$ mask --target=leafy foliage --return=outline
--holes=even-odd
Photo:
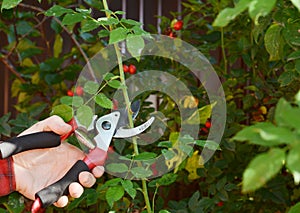
[[[127,90],[123,77],[129,77],[122,68],[122,60],[112,72],[105,76],[101,85],[89,80],[80,86],[89,99],[77,94],[79,88],[74,85],[79,73],[90,58],[107,45],[127,40],[127,49],[134,58],[124,63],[135,64],[139,73],[150,67],[164,70],[184,81],[195,97],[187,97],[182,103],[185,108],[198,107],[197,114],[189,116],[188,123],[200,122],[201,130],[197,139],[184,135],[181,139],[176,151],[171,149],[178,136],[180,129],[179,112],[174,109],[174,101],[162,94],[156,94],[159,104],[158,109],[170,118],[164,125],[168,127],[165,134],[157,144],[138,147],[141,153],[134,153],[133,147],[122,141],[114,141],[113,145],[116,152],[126,157],[130,163],[136,160],[147,160],[147,166],[129,168],[127,164],[117,163],[108,164],[106,169],[111,172],[129,173],[134,177],[144,178],[143,182],[116,178],[108,174],[99,179],[94,187],[86,190],[80,198],[73,200],[64,210],[50,207],[50,211],[107,212],[111,210],[117,212],[152,211],[164,213],[169,212],[282,212],[290,208],[290,212],[297,212],[300,204],[293,204],[299,200],[300,194],[294,186],[299,183],[299,105],[300,101],[299,84],[299,62],[300,58],[299,41],[299,2],[292,0],[263,1],[255,0],[231,0],[183,1],[183,13],[169,12],[174,19],[180,15],[183,20],[183,29],[175,32],[171,28],[172,18],[161,17],[161,27],[163,34],[177,36],[196,47],[207,56],[222,80],[227,102],[227,119],[226,130],[220,145],[206,139],[209,129],[206,125],[214,105],[209,103],[206,92],[185,67],[173,61],[155,57],[140,58],[140,54],[146,43],[135,35],[149,35],[141,27],[141,23],[134,20],[119,18],[123,11],[111,11],[100,1],[85,0],[83,4],[78,4],[74,1],[53,2],[49,1],[45,7],[30,5],[26,2],[2,0],[1,13],[0,26],[7,44],[1,47],[0,60],[13,73],[12,86],[12,96],[16,101],[17,118],[11,118],[10,113],[0,118],[0,134],[5,138],[17,134],[39,120],[53,114],[58,114],[68,122],[75,114],[84,126],[90,126],[93,113],[87,101],[93,100],[97,105],[96,110],[99,115],[104,114],[113,108],[116,103],[108,97],[117,89]],[[28,201],[16,193],[1,199],[1,211],[22,212],[25,208]],[[160,165],[151,164],[151,160],[162,153],[169,163],[177,166],[175,170],[150,181],[145,180],[160,170]],[[150,92],[139,97],[143,103],[137,122],[144,122],[149,114],[155,110],[148,100]],[[218,152],[204,165],[199,153],[205,145]],[[174,158],[180,149],[190,156],[182,162]],[[101,15],[99,19],[95,17],[91,11],[98,11]],[[76,95],[72,96],[65,95],[70,91]],[[152,33],[156,33],[156,28],[152,27]],[[76,144],[71,137],[70,142]],[[191,144],[196,145],[191,149]]]

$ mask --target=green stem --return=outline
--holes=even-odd
[[[222,26],[221,31],[221,42],[222,54],[224,62],[224,73],[227,74],[228,74],[227,71],[227,60],[225,48],[224,35],[224,29]]]
[[[122,55],[118,45],[119,44],[115,43],[114,48],[116,53],[120,74],[120,80],[123,87],[122,86],[122,91],[124,98],[126,107],[128,110],[128,115],[129,125],[132,129],[134,126],[132,117],[132,113],[130,109],[131,105],[128,94],[126,85],[124,72],[123,67]],[[142,178],[142,189],[145,202],[147,211],[147,213],[152,213],[150,201],[148,193],[147,184],[146,180]],[[133,138],[133,140],[134,154],[138,156],[139,152],[136,138]],[[109,10],[108,5],[106,0],[101,0],[103,1],[103,5],[105,10]],[[106,12],[106,17],[109,18],[110,14]],[[112,30],[112,28],[110,25],[110,30]]]

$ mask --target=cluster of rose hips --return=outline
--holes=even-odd
[[[136,66],[132,64],[129,65],[129,66],[125,64],[124,63],[123,68],[124,73],[126,73],[135,74],[136,72]]]
[[[181,20],[174,19],[171,23],[170,27],[167,30],[165,34],[172,38],[176,37],[176,31],[180,31],[183,27],[183,21]]]
[[[80,86],[79,86],[75,88],[75,94],[79,96],[82,96],[84,92],[82,87]],[[67,96],[74,96],[74,93],[70,88],[67,92]]]
[[[205,126],[201,128],[201,132],[206,133],[208,133],[210,128],[211,128],[211,121],[209,120],[208,119],[204,125]]]

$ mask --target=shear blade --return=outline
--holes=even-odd
[[[115,133],[113,137],[116,138],[127,138],[135,136],[143,132],[148,128],[150,127],[153,122],[155,118],[153,117],[152,117],[144,123],[139,126],[138,126],[134,128],[126,129],[122,127],[118,129]]]

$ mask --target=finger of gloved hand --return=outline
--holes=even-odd
[[[99,178],[104,174],[105,170],[103,166],[97,166],[92,170],[92,174],[93,172],[94,177]]]
[[[61,207],[59,208],[65,207],[68,203],[68,197],[67,196],[63,196],[59,198],[57,202],[56,202],[53,204],[57,207]]]
[[[79,175],[79,181],[82,185],[82,186],[86,187],[90,187],[94,185],[96,181],[96,179],[92,173],[85,171],[83,173],[82,171]]]
[[[69,187],[69,192],[71,197],[75,198],[79,198],[82,194],[84,190],[82,186],[78,183],[76,182],[74,182],[70,184]]]

